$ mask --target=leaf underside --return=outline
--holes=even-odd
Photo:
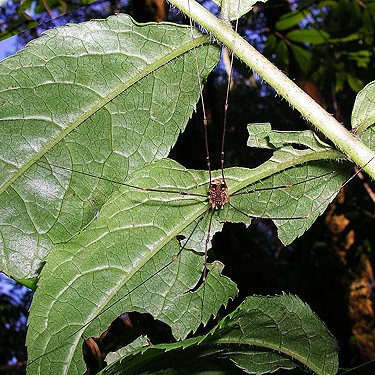
[[[204,259],[203,254],[209,216],[205,216],[177,260],[172,261],[179,252],[181,244],[175,239],[177,235],[183,233],[187,238],[196,222],[207,209],[207,198],[136,190],[127,187],[123,187],[113,194],[85,230],[68,242],[57,246],[49,255],[42,272],[31,310],[28,342],[31,358],[35,358],[44,353],[49,353],[42,361],[37,361],[28,368],[40,365],[41,372],[61,372],[61,357],[69,364],[69,368],[81,368],[81,333],[84,337],[99,336],[114,318],[125,311],[147,312],[171,326],[174,337],[184,339],[188,333],[197,329],[201,322],[206,324],[211,315],[215,315],[220,306],[236,295],[237,289],[231,281],[221,275],[221,266],[217,263],[209,274],[205,283],[195,290],[201,276]],[[164,159],[134,173],[128,181],[131,185],[153,187],[165,189],[170,188],[205,195],[209,177],[207,172],[187,170],[172,160]],[[307,211],[298,211],[298,201],[314,193],[310,200],[315,206],[320,204],[317,198],[326,199],[332,191],[327,188],[321,190],[322,178],[316,180],[293,187],[230,197],[231,202],[247,212],[266,212],[272,201],[277,202],[283,214],[291,215],[287,208],[302,215]],[[243,168],[228,168],[226,172],[226,178],[230,191],[240,190],[241,183],[255,177],[256,171]],[[220,229],[223,221],[244,222],[251,220],[228,206],[213,215],[212,232]],[[301,168],[314,176],[322,169],[305,164],[287,171],[280,173],[278,177],[271,177],[272,182],[295,180],[297,171]],[[281,224],[290,225],[292,236],[311,224],[312,218],[304,220],[295,218],[290,220],[278,220]],[[335,180],[334,173],[322,177],[328,184]],[[67,337],[81,327],[85,328],[65,341]],[[72,348],[76,348],[75,361],[70,358]],[[55,352],[47,352],[63,343]],[[213,177],[220,177],[220,172],[214,172]],[[268,179],[261,182],[268,186]],[[77,300],[83,301],[77,308]],[[159,270],[169,263],[167,269]],[[40,327],[46,327],[43,332]]]
[[[104,20],[92,21],[51,30],[16,54],[2,61],[0,65],[1,98],[0,113],[0,136],[4,138],[0,143],[0,199],[2,271],[19,280],[37,276],[45,256],[56,244],[67,241],[89,222],[118,186],[114,184],[72,173],[67,170],[51,171],[48,163],[120,181],[126,179],[127,175],[153,161],[167,156],[194,110],[200,94],[199,90],[190,28],[167,23],[139,25],[126,15],[120,14]],[[220,49],[207,43],[207,38],[195,29],[198,62],[203,82],[219,58]]]

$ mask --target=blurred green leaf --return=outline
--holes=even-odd
[[[298,10],[300,9],[293,11],[282,16],[280,18],[276,23],[275,28],[280,31],[285,30],[291,28],[299,24],[303,19],[307,17],[310,13],[307,9]]]
[[[306,74],[308,74],[310,70],[311,67],[312,53],[303,48],[299,46],[292,43],[291,42],[289,46],[301,70]]]
[[[265,43],[263,52],[265,56],[272,56],[273,53],[277,44],[277,39],[275,35],[272,34],[268,36]]]
[[[360,37],[359,33],[355,33],[339,38],[331,38],[330,41],[332,43],[343,43],[348,42],[355,41],[360,39]]]
[[[284,40],[280,40],[277,44],[275,51],[276,56],[275,58],[275,62],[278,67],[282,70],[287,70],[289,63],[289,53],[288,48]]]
[[[348,59],[356,62],[358,68],[364,68],[366,69],[371,61],[371,57],[374,56],[372,52],[367,50],[364,50],[360,51],[343,53],[343,55],[347,56]]]
[[[23,10],[29,10],[34,2],[34,0],[26,0],[20,3],[20,8]]]
[[[349,73],[347,76],[347,81],[351,89],[355,92],[356,92],[360,91],[363,87],[363,82],[353,73]]]
[[[313,44],[324,44],[329,42],[329,34],[322,30],[312,29],[302,29],[300,30],[293,30],[286,34],[286,38],[294,42]]]

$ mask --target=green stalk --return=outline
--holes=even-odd
[[[257,73],[308,120],[315,126],[354,162],[364,169],[368,174],[375,178],[375,153],[366,146],[354,135],[345,128],[283,73],[231,28],[228,24],[217,18],[194,0],[168,0],[174,5],[211,33],[222,43],[232,50],[244,62]]]

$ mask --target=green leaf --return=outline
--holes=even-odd
[[[248,146],[273,149],[277,149],[272,158],[261,166],[253,170],[257,172],[255,180],[247,179],[253,189],[266,189],[272,187],[282,187],[293,183],[293,187],[267,190],[256,192],[256,200],[249,194],[234,196],[231,201],[236,207],[247,213],[252,213],[256,216],[275,218],[292,218],[291,220],[283,219],[272,219],[278,228],[278,235],[283,244],[288,244],[305,232],[335,197],[348,176],[349,169],[341,164],[327,161],[323,162],[305,163],[312,160],[345,160],[345,155],[321,141],[313,132],[309,131],[284,132],[271,130],[270,124],[253,124],[248,127],[250,134]],[[304,146],[304,149],[296,148],[296,145]],[[295,219],[307,215],[307,219]]]
[[[153,163],[143,169],[136,171],[126,183],[137,186],[190,193],[185,195],[160,191],[142,191],[125,186],[114,193],[87,227],[69,241],[57,246],[48,256],[31,306],[27,342],[30,359],[36,361],[29,366],[30,373],[72,373],[76,367],[83,368],[80,352],[82,332],[87,337],[100,335],[114,318],[124,311],[147,312],[170,325],[176,338],[184,338],[191,331],[195,331],[201,322],[205,325],[211,315],[216,315],[218,309],[237,293],[232,282],[221,275],[221,266],[217,264],[213,266],[204,285],[196,290],[203,267],[209,217],[207,199],[208,172],[187,170],[172,160],[165,159]],[[225,170],[225,179],[229,189],[229,202],[242,211],[257,216],[278,218],[275,222],[279,229],[280,238],[287,243],[303,233],[315,220],[337,193],[345,177],[342,173],[333,172],[329,163],[313,164],[308,160],[337,158],[343,155],[327,146],[309,131],[285,133],[272,131],[269,124],[252,125],[250,143],[278,149],[272,158],[261,166],[252,170],[244,168],[230,168]],[[250,218],[226,204],[224,209],[215,211],[212,219],[211,234],[220,229],[225,221],[250,222]],[[273,190],[249,191],[249,184],[252,189],[291,184],[301,181],[298,185]],[[183,234],[189,241],[179,257],[180,245],[175,236]],[[221,178],[221,171],[213,171],[212,178]],[[206,214],[190,237],[197,222],[205,211]],[[294,149],[293,144],[305,145],[306,149]],[[327,170],[326,176],[321,176],[322,170]],[[242,195],[234,195],[242,191],[249,192]],[[299,217],[314,212],[305,219]]]
[[[375,126],[371,126],[365,130],[362,136],[362,140],[371,150],[371,148],[373,149],[374,148],[375,140]]]
[[[347,57],[347,59],[356,62],[358,68],[363,68],[367,69],[368,65],[371,61],[371,59],[373,55],[372,51],[365,50],[361,50],[361,51],[343,53],[343,55]]]
[[[253,9],[255,3],[261,2],[265,3],[269,0],[213,0],[214,3],[223,8],[223,2],[229,3],[229,21],[233,21],[239,18]]]
[[[357,95],[355,102],[353,107],[351,119],[352,124],[352,128],[357,134],[362,135],[365,130],[370,126],[375,123],[375,81],[368,83]]]
[[[346,77],[347,79],[348,84],[350,87],[354,92],[358,92],[363,88],[363,84],[362,80],[358,78],[358,76],[354,73],[348,73]]]
[[[286,14],[282,15],[275,25],[276,29],[281,31],[284,30],[291,28],[299,24],[303,19],[307,17],[310,13],[308,10],[304,9],[300,10],[296,10]]]
[[[312,57],[312,54],[304,48],[301,47],[290,42],[289,46],[299,66],[304,73],[308,74],[310,70]]]
[[[285,70],[288,68],[289,62],[289,52],[286,44],[284,40],[280,40],[277,45],[275,51],[276,55],[276,59],[275,60],[276,64],[280,69]]]
[[[329,42],[329,34],[321,30],[309,29],[304,29],[302,30],[293,30],[286,34],[286,38],[294,42],[314,44],[324,44]]]
[[[138,25],[128,16],[120,14],[109,18],[50,30],[42,37],[33,41],[23,50],[1,62],[0,69],[1,92],[0,115],[1,140],[0,155],[1,172],[0,203],[1,230],[3,241],[2,271],[17,279],[34,278],[37,274],[44,257],[55,244],[66,241],[88,223],[117,186],[109,182],[97,181],[66,171],[55,174],[47,168],[39,160],[96,175],[123,181],[129,173],[154,160],[166,157],[193,111],[199,96],[199,90],[190,28],[167,23]],[[220,50],[213,45],[203,45],[209,40],[195,29],[194,34],[202,80],[217,63]]]
[[[203,197],[181,199],[178,194],[167,194],[159,192],[139,192],[125,186],[122,191],[115,193],[85,230],[70,241],[58,246],[48,255],[46,264],[43,268],[30,312],[27,342],[29,358],[33,360],[44,354],[42,358],[30,364],[28,370],[30,374],[43,373],[73,374],[84,369],[81,350],[82,337],[99,336],[114,318],[125,311],[147,312],[171,326],[174,336],[178,339],[185,338],[188,333],[196,330],[201,323],[206,324],[211,315],[217,313],[218,309],[238,292],[232,281],[221,275],[222,264],[216,263],[212,266],[205,284],[193,291],[201,277],[204,259],[202,254],[185,249],[177,259],[173,261],[181,247],[176,237],[187,224],[201,214]],[[207,178],[207,173],[199,172],[195,175],[169,160],[163,160],[133,174],[130,183],[140,186],[147,182],[148,186],[157,186],[164,189],[173,186],[178,189],[185,185],[187,191],[204,192],[205,186],[201,180]]]
[[[100,375],[131,374],[152,373],[163,370],[168,373],[182,372],[188,368],[190,373],[194,373],[198,370],[213,371],[219,371],[224,361],[230,361],[247,373],[257,373],[262,374],[276,371],[280,369],[291,369],[299,365],[306,366],[317,374],[333,375],[337,373],[338,367],[338,348],[337,343],[324,324],[309,307],[296,296],[283,294],[278,296],[255,296],[249,297],[231,314],[227,316],[206,336],[189,339],[178,343],[157,345],[134,351],[113,363],[102,371]]]
[[[271,56],[274,52],[275,48],[277,44],[277,38],[275,37],[276,36],[272,34],[268,36],[266,41],[265,44],[263,52],[265,56]]]
[[[354,33],[349,35],[348,35],[344,37],[338,38],[331,38],[330,41],[332,43],[343,43],[352,41],[356,41],[362,38],[362,36],[358,33]]]
[[[30,10],[33,0],[25,0],[24,3],[23,1],[21,5],[20,3],[20,8],[25,11],[28,10]]]

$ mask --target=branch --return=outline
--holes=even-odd
[[[375,153],[366,146],[354,135],[345,128],[283,73],[223,21],[217,18],[194,0],[168,0],[174,5],[211,33],[222,43],[232,50],[233,49],[236,55],[268,83],[309,121],[315,126],[343,152],[353,161],[361,167],[375,179]]]

